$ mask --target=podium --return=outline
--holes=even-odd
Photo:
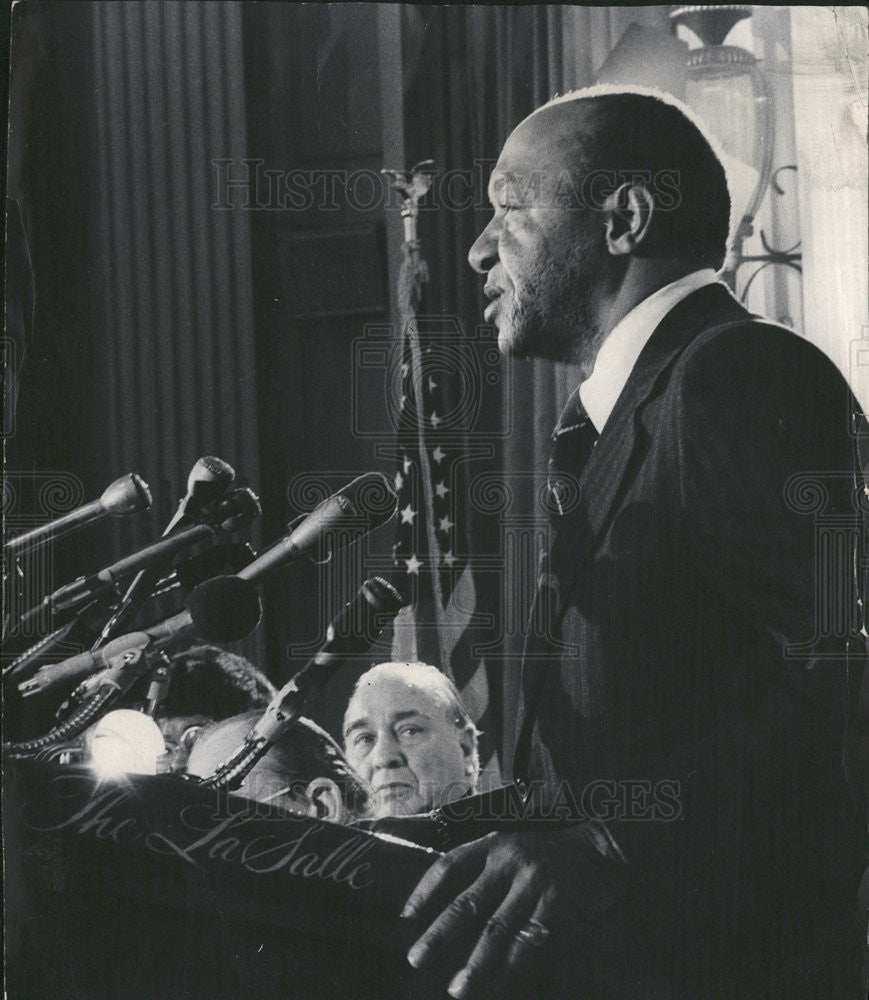
[[[438,852],[393,837],[308,818],[291,817],[281,810],[203,788],[175,776],[129,776],[122,781],[101,782],[87,769],[15,759],[4,764],[7,985],[8,1000],[209,1000],[347,1000],[443,997],[444,985],[431,982],[406,965],[405,955],[416,934],[397,919],[404,902]]]

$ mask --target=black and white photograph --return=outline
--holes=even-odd
[[[864,6],[301,3],[266,0],[18,0],[7,6],[3,389],[3,820],[5,997],[27,1000],[865,1000],[869,986],[869,206],[869,14]]]

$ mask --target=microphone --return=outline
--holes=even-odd
[[[397,512],[398,496],[388,478],[379,472],[370,472],[358,477],[337,493],[324,500],[289,533],[239,572],[238,576],[245,580],[259,580],[289,561],[293,561],[309,553],[330,533],[342,526],[356,526],[362,529],[361,536],[366,535],[389,521]]]
[[[19,685],[18,691],[26,697],[36,694],[60,682],[80,680],[110,665],[111,660],[129,653],[155,646],[163,649],[176,645],[194,635],[207,642],[222,643],[240,640],[255,629],[261,618],[261,602],[254,586],[234,576],[219,576],[200,584],[186,598],[184,611],[147,629],[121,636],[98,649],[84,652],[59,663],[42,666],[33,677]]]
[[[71,611],[117,585],[126,575],[155,564],[160,564],[198,542],[214,535],[214,529],[207,525],[195,525],[167,538],[163,538],[89,576],[83,576],[57,589],[25,616],[25,621],[44,608],[55,614]]]
[[[216,502],[224,495],[235,478],[235,471],[227,462],[215,456],[203,456],[195,462],[188,475],[186,495],[180,500],[178,508],[163,533],[164,536],[170,534],[180,525],[190,522],[198,523],[209,517]]]
[[[53,627],[62,621],[67,622],[14,658],[2,671],[4,682],[36,669],[40,660],[45,661],[61,643],[72,643],[77,646],[90,645],[104,623],[105,609],[101,607],[101,596],[116,588],[124,575],[134,572],[144,565],[154,565],[159,574],[164,572],[174,555],[196,545],[199,539],[207,540],[216,533],[209,525],[194,525],[119,561],[91,576],[83,576],[57,590],[24,614],[4,640],[17,638],[47,608],[54,618]],[[239,543],[234,546],[214,545],[171,569],[155,586],[152,596],[158,596],[180,586],[187,593],[199,584],[218,575],[233,574],[255,556],[249,544]],[[219,537],[245,527],[261,513],[259,500],[250,488],[239,488],[231,492],[219,505],[219,516],[225,518],[218,527]]]
[[[243,744],[202,783],[211,787],[237,787],[273,744],[302,713],[309,698],[323,687],[349,658],[366,653],[383,630],[394,618],[406,602],[396,588],[382,577],[375,577],[365,581],[356,595],[339,613],[327,629],[326,641],[314,657],[274,696],[261,717],[248,734]]]
[[[218,523],[218,528],[221,532],[229,533],[245,529],[263,513],[259,498],[250,487],[240,487],[233,490],[218,503],[215,519]]]
[[[267,738],[272,742],[288,723],[300,714],[306,701],[324,686],[347,660],[367,652],[387,625],[391,622],[406,602],[397,589],[382,577],[374,577],[364,582],[354,598],[345,605],[328,627],[325,642],[311,660],[277,693],[252,731],[253,738]]]
[[[180,524],[209,522],[215,505],[227,490],[235,477],[235,470],[222,459],[211,456],[203,456],[195,462],[188,476],[186,494],[179,503],[178,509],[163,532],[162,538],[172,534]],[[130,583],[117,608],[107,621],[94,644],[94,649],[106,643],[148,598],[159,577],[152,571],[140,570]]]
[[[107,516],[119,516],[146,511],[150,508],[152,500],[148,485],[135,473],[129,473],[117,479],[106,488],[98,499],[84,505],[53,521],[30,530],[6,542],[3,547],[6,553],[13,555],[26,548],[36,549],[54,539]]]
[[[219,532],[229,533],[248,526],[262,511],[258,499],[250,488],[236,489],[218,505],[218,515],[222,520],[216,528],[206,524],[197,524],[159,540],[89,576],[82,576],[57,590],[43,600],[42,604],[55,614],[76,608],[109,589],[115,587],[124,577],[153,565],[160,565],[202,540],[213,538]]]

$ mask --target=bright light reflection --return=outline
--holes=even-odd
[[[165,752],[165,745],[161,731],[153,719],[143,713],[128,709],[119,709],[106,714],[94,727],[90,736],[91,767],[101,779],[117,778],[127,774],[156,774],[158,760]]]

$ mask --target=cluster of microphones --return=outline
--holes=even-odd
[[[3,743],[4,752],[11,756],[35,756],[78,735],[108,711],[141,679],[150,677],[155,690],[173,651],[193,641],[221,644],[245,639],[260,623],[263,609],[257,588],[275,572],[295,560],[318,557],[336,545],[349,545],[395,517],[398,499],[390,481],[377,471],[361,475],[292,523],[287,534],[257,554],[246,542],[246,564],[234,572],[209,574],[187,593],[183,611],[148,627],[131,630],[145,603],[165,591],[174,574],[173,562],[189,549],[244,533],[261,513],[260,501],[250,488],[237,485],[234,469],[220,458],[201,457],[190,471],[186,493],[159,540],[91,574],[83,575],[46,595],[14,619],[3,617],[4,646],[15,648],[38,621],[49,621],[49,631],[3,666],[4,689],[14,686],[22,701],[47,692],[61,692],[65,696],[51,729],[36,737]],[[283,731],[300,715],[307,701],[348,658],[365,653],[406,601],[382,576],[368,579],[329,627],[324,645],[313,659],[280,690],[243,746],[215,772],[210,784],[235,788]],[[147,511],[152,503],[148,486],[136,473],[128,473],[110,484],[98,499],[51,522],[11,538],[3,546],[5,585],[13,585],[26,570],[23,556],[102,518],[124,516]],[[58,653],[73,644],[85,650],[58,661]]]

